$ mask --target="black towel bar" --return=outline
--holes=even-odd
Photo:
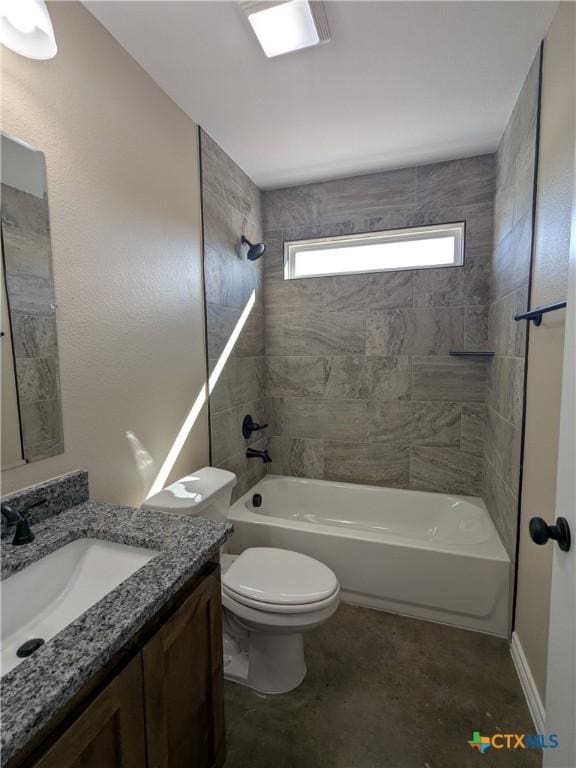
[[[535,326],[540,326],[542,322],[542,316],[547,313],[567,307],[567,301],[560,301],[538,307],[528,311],[514,315],[514,320],[518,321],[523,320],[532,321]]]
[[[496,354],[492,351],[452,351],[452,350],[448,352],[450,356],[461,357],[492,357]]]

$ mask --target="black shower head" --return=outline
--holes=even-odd
[[[247,256],[248,260],[254,261],[260,258],[264,254],[266,247],[264,243],[260,243],[252,244],[243,234],[241,238],[241,243],[248,246],[248,251]]]

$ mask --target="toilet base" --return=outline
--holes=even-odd
[[[272,634],[250,631],[243,637],[232,636],[225,629],[224,634],[224,678],[243,685],[264,694],[283,694],[295,689],[302,683],[306,675],[306,668],[303,645],[303,637],[302,633],[280,634]]]

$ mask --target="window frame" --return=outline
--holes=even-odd
[[[374,274],[386,272],[409,271],[424,269],[435,269],[463,267],[465,262],[466,221],[453,222],[423,226],[399,228],[389,230],[297,240],[284,241],[284,280],[294,280],[320,277],[343,276],[351,276],[361,274]],[[448,231],[454,238],[455,262],[450,264],[434,264],[417,266],[395,267],[361,270],[321,272],[303,275],[294,274],[295,256],[299,253],[340,247],[342,243],[349,243],[353,247],[364,243],[397,242],[436,239],[441,239]]]

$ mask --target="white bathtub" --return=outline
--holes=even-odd
[[[229,550],[236,555],[251,546],[272,546],[305,553],[326,563],[338,576],[344,601],[503,636],[509,633],[510,561],[482,500],[477,498],[269,475],[231,506],[230,514],[235,530]],[[253,494],[262,494],[262,506],[254,507]]]

